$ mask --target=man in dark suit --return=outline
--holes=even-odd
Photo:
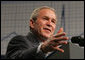
[[[8,45],[6,54],[7,58],[12,59],[30,59],[28,58],[35,59],[44,59],[50,54],[54,51],[58,51],[63,52],[65,51],[59,47],[63,44],[67,44],[68,37],[64,36],[67,34],[64,32],[63,33],[63,28],[60,28],[60,29],[57,34],[53,35],[56,28],[57,19],[56,14],[54,9],[46,6],[44,6],[39,8],[38,8],[34,10],[30,18],[30,24],[29,22],[30,26],[30,31],[27,36],[24,36],[20,35],[16,36],[13,38],[11,40]]]

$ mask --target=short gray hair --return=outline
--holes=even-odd
[[[45,9],[49,9],[55,12],[56,15],[56,13],[55,9],[47,6],[41,6],[43,7],[36,8],[32,13],[30,17],[30,21],[31,19],[35,21],[36,21],[39,14],[40,10]]]
[[[55,9],[47,6],[41,6],[43,7],[36,8],[32,13],[30,17],[30,20],[36,21],[39,14],[40,10],[44,9],[48,9],[52,10],[56,15],[56,13]],[[33,30],[30,26],[30,31],[32,31]]]

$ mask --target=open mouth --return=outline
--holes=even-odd
[[[51,29],[45,28],[43,29],[47,30],[51,32]]]

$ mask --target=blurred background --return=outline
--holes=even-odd
[[[29,31],[29,19],[32,12],[35,8],[42,6],[48,6],[54,8],[56,10],[58,18],[58,23],[55,25],[57,25],[55,33],[57,33],[57,32],[61,26],[62,27],[63,27],[65,32],[67,33],[67,36],[77,36],[83,34],[84,34],[84,1],[1,1],[1,52],[2,58],[4,54],[5,55],[8,43],[10,40],[12,38],[17,35],[27,35],[27,34]],[[81,47],[77,46],[78,48],[74,49],[74,47],[71,48],[72,45],[69,45],[69,52],[68,52],[70,55],[69,54],[70,58],[82,58],[80,59],[84,58],[84,48],[80,48]],[[78,50],[79,48],[80,50],[80,52],[77,52],[75,51]],[[75,52],[77,53],[74,54],[74,51]],[[74,56],[71,56],[72,55]]]

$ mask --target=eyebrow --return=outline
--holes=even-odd
[[[50,17],[47,16],[42,16],[48,18]],[[54,19],[53,17],[52,19],[56,21],[55,17]]]

